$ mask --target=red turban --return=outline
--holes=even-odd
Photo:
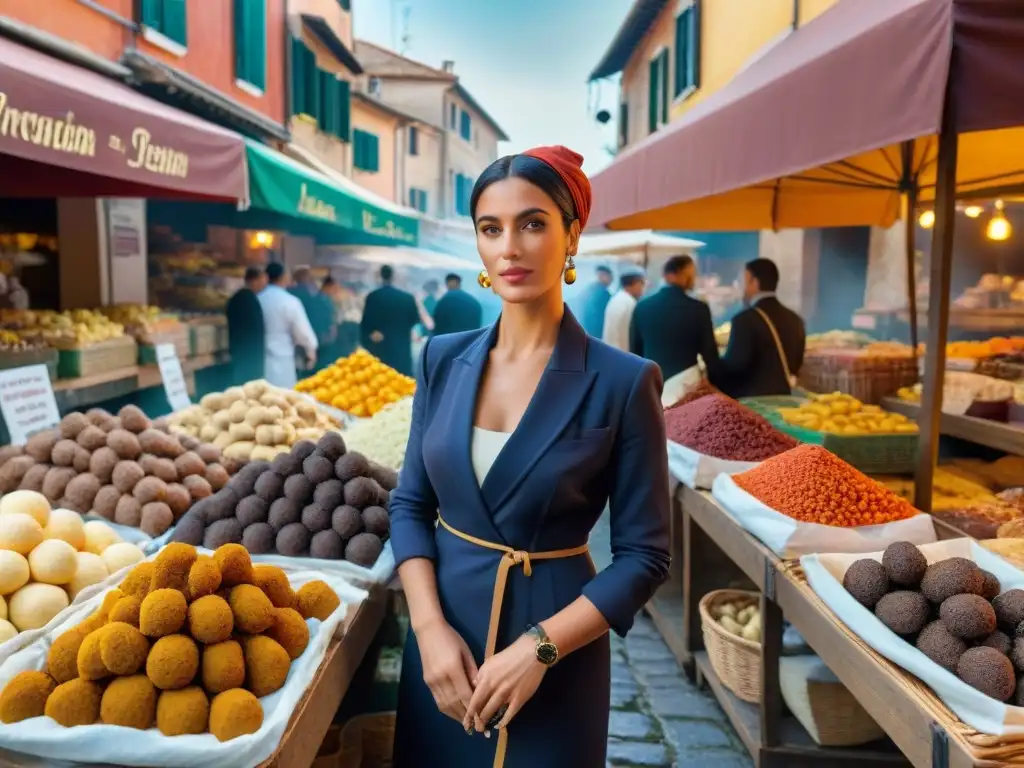
[[[592,206],[592,191],[590,181],[582,169],[584,159],[582,155],[562,145],[537,147],[526,151],[521,154],[535,158],[549,165],[565,183],[573,200],[581,231],[585,228]]]

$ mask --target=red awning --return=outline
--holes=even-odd
[[[147,97],[122,84],[5,39],[0,39],[0,194],[10,196],[43,194],[48,182],[34,173],[31,181],[14,173],[16,169],[55,167],[52,194],[102,195],[141,194],[145,196],[226,200],[243,200],[247,193],[245,146],[240,136]]]

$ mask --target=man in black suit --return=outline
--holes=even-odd
[[[228,327],[233,383],[239,384],[264,378],[264,318],[258,295],[266,285],[266,277],[263,269],[251,267],[245,270],[244,285],[228,301],[225,310]]]
[[[433,320],[413,295],[392,285],[395,272],[390,265],[384,265],[380,271],[382,285],[367,296],[360,326],[360,342],[367,351],[398,372],[408,376],[413,376],[412,347],[412,330],[421,322],[429,331],[433,326]]]
[[[692,258],[685,254],[668,258],[663,268],[664,286],[657,292],[640,300],[635,309],[630,328],[630,352],[659,364],[665,381],[697,364],[697,354],[701,355],[707,367],[717,364],[719,356],[715,342],[710,310],[707,304],[688,295],[696,280],[696,268]]]
[[[783,305],[775,296],[779,280],[779,269],[770,259],[759,258],[745,264],[744,287],[744,303],[748,307],[733,318],[728,346],[725,354],[716,366],[709,369],[711,381],[724,392],[734,398],[790,394],[794,378],[802,366],[806,338],[804,322],[797,314]]]
[[[433,312],[434,322],[433,335],[437,335],[475,330],[482,326],[482,308],[479,302],[472,296],[461,288],[462,281],[459,275],[453,273],[445,276],[447,291],[437,302]]]

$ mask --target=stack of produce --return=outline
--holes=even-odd
[[[144,557],[137,546],[123,541],[111,527],[100,521],[84,523],[76,511],[53,509],[41,494],[29,491],[17,491],[0,498],[0,596],[0,642],[8,640],[19,632],[42,627],[69,604],[82,589],[101,581],[122,568],[139,562]]]
[[[388,404],[413,394],[415,390],[415,380],[392,369],[361,348],[347,357],[341,358],[312,376],[299,382],[296,388],[299,392],[307,393],[320,402],[359,417],[371,416]]]
[[[854,396],[868,403],[877,404],[882,398],[893,394],[901,387],[911,385],[919,378],[917,362],[910,347],[889,343],[873,343],[861,349],[809,348],[800,371],[800,384],[809,391],[824,392],[837,391]]]
[[[695,388],[691,390],[676,402],[665,409],[666,411],[677,408],[709,395],[716,395],[725,396],[706,379],[702,379]]]
[[[318,439],[328,430],[337,428],[337,423],[295,392],[278,388],[263,380],[246,383],[243,387],[233,387],[221,393],[207,394],[195,405],[168,417],[171,432],[198,439],[221,450],[226,457],[239,461],[273,460],[278,454],[287,452],[297,441]]]
[[[369,419],[358,421],[346,429],[344,436],[349,450],[361,453],[374,462],[397,471],[403,464],[411,427],[413,397],[406,397],[380,410]]]
[[[125,331],[123,326],[110,320],[99,311],[76,309],[58,313],[50,310],[4,310],[0,315],[0,324],[9,329],[18,331],[20,336],[27,339],[38,339],[50,346],[65,349],[82,347],[116,338],[125,337]]]
[[[665,420],[668,439],[706,456],[731,461],[758,462],[796,447],[798,441],[779,432],[763,417],[725,396],[712,394],[665,412]]]
[[[876,405],[866,405],[849,395],[838,392],[813,396],[811,400],[795,408],[781,408],[778,413],[787,424],[814,431],[847,436],[857,436],[891,434],[917,434],[918,426],[903,415],[885,411]]]
[[[943,404],[945,409],[951,412],[965,413],[973,403],[991,403],[1012,401],[1014,394],[1014,385],[1010,382],[976,373],[960,371],[946,371],[944,375],[943,392]],[[920,383],[913,386],[900,388],[896,393],[899,398],[907,402],[919,403],[922,395],[922,386]]]
[[[910,518],[919,513],[909,503],[820,446],[802,445],[777,456],[767,459],[755,468],[733,476],[736,485],[775,511],[799,521],[841,527],[851,527],[882,524]]]
[[[0,353],[8,352],[25,352],[40,349],[45,346],[40,339],[27,336],[23,336],[17,332],[8,330],[0,330]]]
[[[714,619],[729,632],[746,640],[759,643],[761,639],[761,617],[758,606],[749,600],[739,600],[735,601],[727,601],[714,605],[711,612]]]
[[[82,623],[57,637],[49,649],[46,671],[23,671],[12,678],[0,695],[0,722],[11,723],[45,715],[66,727],[106,724],[146,730],[155,725],[166,737],[210,732],[222,742],[258,731],[264,721],[260,699],[282,688],[293,660],[302,655],[309,641],[308,619],[324,620],[341,605],[337,594],[323,581],[312,581],[294,592],[285,573],[275,566],[253,565],[244,547],[229,544],[206,557],[185,544],[170,544],[154,560],[142,563],[129,573],[119,588],[106,593],[100,608]]]
[[[870,336],[861,332],[844,330],[832,330],[815,334],[809,334],[806,339],[806,346],[808,350],[821,348],[838,349],[858,349],[873,343],[875,340]]]
[[[133,336],[141,343],[151,343],[153,335],[176,330],[182,326],[179,319],[175,314],[167,312],[155,306],[132,304],[120,304],[103,308],[99,310],[108,318],[124,327],[127,333]]]
[[[1017,677],[1024,672],[1024,590],[1012,589],[1004,592],[996,576],[979,568],[972,560],[956,556],[929,565],[919,549],[909,542],[896,542],[886,549],[880,562],[867,558],[855,561],[843,577],[843,586],[859,602],[874,613],[885,626],[915,646],[933,661],[981,692],[1002,702],[1008,701],[1018,692],[1013,704],[1024,705],[1024,689],[1017,688]]]
[[[273,462],[255,461],[243,468],[221,491],[195,505],[177,524],[172,540],[213,549],[228,543],[241,543],[252,554],[277,553],[283,555],[346,560],[367,568],[375,563],[389,534],[389,492],[397,482],[396,472],[371,463],[360,453],[348,452],[340,433],[329,432],[316,444],[306,440],[296,444],[290,452],[279,454]]]
[[[184,435],[172,435],[160,430],[137,406],[124,406],[116,417],[100,409],[68,413],[56,429],[36,434],[24,445],[22,455],[15,455],[0,465],[0,493],[20,489],[38,491],[52,504],[84,514],[90,512],[126,526],[138,527],[151,536],[160,536],[195,502],[224,487],[237,467],[236,462],[222,458],[220,449]]]

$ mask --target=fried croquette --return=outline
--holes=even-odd
[[[274,612],[274,622],[271,627],[266,630],[266,635],[281,645],[287,652],[291,660],[295,660],[303,653],[309,642],[309,631],[307,623],[298,612],[291,608],[277,608]]]
[[[58,636],[50,646],[47,657],[47,670],[57,683],[62,684],[78,677],[79,673],[77,663],[79,650],[88,633],[77,628],[74,628]]]
[[[253,567],[249,553],[241,544],[232,543],[222,545],[214,552],[213,557],[221,572],[221,585],[231,587],[244,584],[251,584],[253,579]]]
[[[278,642],[267,636],[257,635],[244,639],[244,650],[247,688],[259,698],[272,694],[283,686],[287,677],[291,661],[288,652]]]
[[[185,597],[181,591],[171,588],[159,588],[149,593],[142,602],[140,609],[139,627],[143,634],[152,638],[158,638],[173,634],[179,631],[185,622],[187,614],[187,605]]]
[[[125,622],[111,622],[103,628],[100,640],[100,652],[103,665],[113,674],[123,676],[135,674],[145,664],[149,649],[149,642],[139,629]]]
[[[154,643],[146,662],[146,674],[156,687],[162,690],[171,690],[183,688],[190,684],[199,670],[200,658],[199,650],[195,642],[189,636],[177,634],[163,637]]]
[[[114,678],[103,693],[100,709],[100,719],[102,723],[146,730],[153,725],[156,710],[157,690],[146,675],[138,674],[133,676]]]
[[[273,622],[273,605],[268,597],[257,587],[247,584],[243,584],[232,588],[229,598],[229,602],[234,619],[234,625],[238,630],[251,634],[255,634],[265,631]]]
[[[188,609],[188,621],[190,634],[197,641],[204,644],[215,644],[230,638],[234,625],[232,610],[228,603],[218,596],[210,594],[200,598],[191,604]]]
[[[31,670],[21,672],[14,676],[0,694],[0,720],[4,723],[14,723],[44,715],[46,701],[57,685],[53,678],[45,672]]]
[[[205,690],[211,695],[215,695],[233,688],[239,688],[244,684],[246,671],[244,655],[240,644],[234,640],[228,640],[221,643],[207,646],[203,649],[201,667],[202,684]]]
[[[206,732],[210,705],[205,693],[199,686],[191,686],[178,690],[166,690],[161,692],[157,701],[156,718],[157,727],[165,736],[174,736],[190,734],[200,734]]]
[[[70,727],[94,724],[99,718],[103,689],[101,684],[76,678],[58,685],[46,700],[45,715],[51,718],[64,727]]]
[[[297,592],[297,610],[304,619],[316,618],[323,622],[340,606],[340,599],[331,587],[321,580],[314,580],[303,585]]]
[[[220,569],[213,557],[206,555],[200,555],[190,569],[188,579],[188,597],[190,601],[195,601],[205,596],[214,594],[221,586],[222,578]]]
[[[263,723],[263,712],[261,704],[253,694],[243,689],[237,688],[218,693],[210,704],[209,731],[220,741],[227,741],[240,736],[257,732]]]
[[[77,665],[78,677],[88,681],[100,680],[110,675],[110,671],[106,667],[102,660],[101,641],[106,627],[101,628],[88,634],[80,645],[77,656]]]
[[[127,595],[135,596],[143,600],[149,592],[155,568],[153,561],[143,561],[134,567],[125,578],[121,585],[121,590]]]
[[[281,568],[271,565],[253,565],[253,584],[261,589],[271,601],[275,608],[294,608],[296,604],[296,598],[295,593],[290,584],[287,576]]]
[[[172,542],[165,546],[153,561],[154,568],[149,588],[150,592],[160,589],[174,589],[180,591],[183,595],[187,594],[189,573],[198,556],[195,547],[179,542]]]
[[[127,595],[116,602],[110,612],[109,617],[109,622],[121,622],[129,624],[135,627],[139,626],[142,598],[134,595]]]

